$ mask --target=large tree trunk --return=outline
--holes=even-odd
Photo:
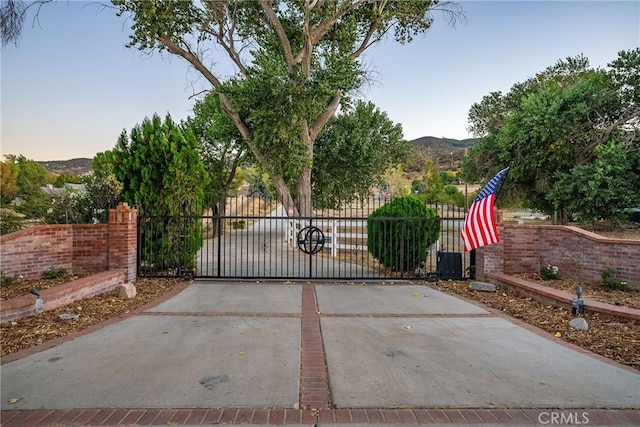
[[[301,130],[301,137],[307,148],[307,156],[309,161],[308,166],[303,167],[298,177],[296,184],[296,201],[299,213],[303,217],[311,217],[313,209],[312,202],[312,187],[311,178],[314,150],[314,146],[315,140],[319,132],[314,130],[314,125],[310,128],[305,121]],[[335,110],[330,107],[325,112],[322,119],[314,124],[320,128],[324,126]]]
[[[283,205],[286,210],[293,209],[294,211],[294,215],[299,215],[299,211],[296,205],[289,189],[285,183],[281,176],[273,175],[271,178],[275,188],[277,192],[280,197],[280,201]]]
[[[296,201],[299,213],[301,217],[311,217],[313,208],[311,198],[311,167],[305,167],[302,171],[298,178],[297,185],[297,196]]]

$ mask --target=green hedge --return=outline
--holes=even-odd
[[[434,210],[428,207],[415,196],[410,195],[395,198],[372,213],[369,217],[367,226],[368,236],[368,250],[383,266],[399,271],[414,271],[421,261],[426,260],[428,247],[437,241],[441,227],[441,222]]]

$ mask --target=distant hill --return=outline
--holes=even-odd
[[[50,172],[56,174],[63,174],[63,173],[80,176],[91,171],[92,159],[88,158],[75,158],[70,160],[42,161],[37,162],[45,167]]]
[[[465,156],[468,148],[476,144],[480,140],[477,138],[472,138],[461,140],[426,136],[410,141],[414,148],[416,159],[407,165],[408,171],[421,172],[424,167],[424,161],[428,158],[433,160],[438,170],[457,170],[461,159]]]
[[[420,170],[422,170],[425,158],[432,158],[439,169],[453,169],[457,168],[458,163],[465,154],[467,148],[472,146],[480,140],[475,138],[461,140],[426,136],[410,141],[415,148],[421,166],[415,166]],[[92,158],[75,158],[70,160],[38,161],[50,172],[56,174],[61,174],[65,173],[78,176],[85,174],[91,171]]]
[[[410,141],[414,146],[437,147],[442,147],[467,148],[476,144],[479,140],[479,138],[470,138],[462,140],[453,139],[445,138],[441,138],[430,136],[426,136]]]

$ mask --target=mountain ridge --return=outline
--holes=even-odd
[[[468,148],[476,144],[480,140],[477,138],[469,138],[460,140],[449,138],[442,138],[430,136],[426,136],[409,141],[421,157],[429,157],[433,158],[440,164],[449,162],[453,163],[460,160],[465,155]],[[87,173],[91,171],[92,159],[83,157],[66,160],[56,160],[40,161],[36,162],[43,166],[50,172],[56,174],[69,174],[79,176]]]

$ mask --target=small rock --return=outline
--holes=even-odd
[[[67,313],[62,314],[58,315],[59,320],[61,321],[70,320],[74,320],[80,317],[79,316],[78,314]]]
[[[587,321],[583,318],[574,318],[569,322],[569,326],[575,329],[580,330],[587,331],[588,329],[588,325]]]
[[[127,299],[131,299],[135,297],[137,293],[136,289],[132,282],[127,284],[123,284],[118,287],[119,291],[119,297]]]
[[[473,290],[488,292],[496,292],[496,288],[495,284],[483,282],[472,281],[469,286],[470,289]]]

